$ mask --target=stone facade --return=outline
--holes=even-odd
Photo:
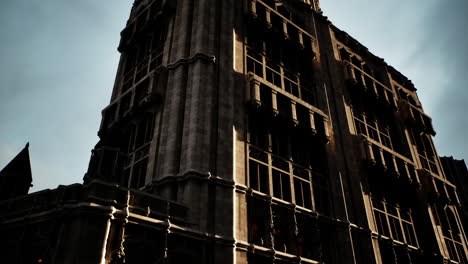
[[[81,189],[75,200],[58,199],[57,206],[64,210],[46,216],[32,207],[13,215],[0,215],[1,230],[14,230],[13,226],[29,227],[32,222],[62,223],[75,233],[65,232],[57,234],[72,244],[56,243],[47,251],[49,263],[242,263],[467,263],[466,236],[460,223],[458,198],[455,186],[446,179],[432,141],[435,134],[430,117],[424,113],[413,85],[406,77],[367,50],[363,45],[336,27],[323,16],[317,0],[136,0],[127,25],[122,32],[119,50],[122,54],[110,103],[104,110],[99,134],[100,140],[94,149],[83,186],[67,187]],[[40,204],[44,196],[61,197],[60,190],[14,200]],[[32,260],[47,259],[31,251]],[[170,214],[173,207],[178,208],[181,214]],[[65,209],[70,207],[81,206],[79,211]],[[14,240],[19,231],[15,231],[9,240]],[[21,241],[14,249],[25,248]]]

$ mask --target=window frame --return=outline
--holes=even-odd
[[[389,204],[389,202],[384,200],[380,200],[374,197],[371,197],[370,200],[372,211],[372,215],[374,223],[375,231],[383,237],[397,241],[401,243],[405,243],[414,248],[419,248],[419,242],[415,227],[411,209],[409,208],[400,208],[397,203],[396,206]],[[383,216],[385,220],[385,223],[377,220],[377,215],[379,215],[379,218]],[[406,230],[407,225],[411,226],[413,230]],[[402,214],[405,214],[409,217],[406,219],[402,217]],[[392,234],[396,231],[399,231],[398,235],[396,234]],[[407,236],[412,234],[412,238],[408,238]],[[410,241],[413,237],[415,241]],[[381,226],[385,224],[387,226]],[[383,234],[387,232],[389,234]]]
[[[352,108],[352,113],[354,130],[357,135],[362,135],[394,151],[394,146],[391,133],[390,128],[388,124],[384,124],[381,122],[376,121],[376,119],[372,118],[364,112],[359,112]],[[372,136],[370,130],[375,131],[376,135]],[[385,140],[381,139],[385,137]]]

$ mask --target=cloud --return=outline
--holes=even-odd
[[[468,97],[468,37],[466,33],[468,24],[468,0],[424,0],[406,1],[402,0],[384,1],[357,0],[352,2],[342,0],[321,1],[325,15],[329,15],[332,22],[346,31],[366,46],[376,55],[384,59],[414,82],[425,110],[432,118],[438,134],[435,138],[440,155],[452,155],[459,159],[468,158],[468,148],[465,138],[468,131]]]
[[[468,128],[468,43],[468,37],[465,32],[468,24],[468,2],[464,0],[439,1],[425,19],[424,38],[421,47],[421,58],[416,66],[421,67],[421,72],[439,72],[436,76],[428,74],[425,76],[427,85],[434,92],[430,93],[425,92],[426,87],[419,87],[419,93],[423,99],[423,106],[425,101],[431,101],[430,111],[438,134],[435,140],[441,155],[452,155],[460,159],[468,159],[468,146],[466,139]]]

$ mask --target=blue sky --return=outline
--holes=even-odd
[[[52,0],[3,0],[0,12],[0,57],[0,170],[24,147],[29,140],[33,175],[34,191],[82,181],[88,163],[91,150],[98,139],[96,135],[101,117],[100,112],[109,101],[119,57],[116,50],[119,40],[119,34],[126,22],[132,4],[130,0],[86,0],[74,1]],[[364,44],[373,52],[413,80],[425,109],[433,118],[437,134],[435,139],[440,155],[451,155],[460,159],[468,158],[467,144],[465,138],[468,126],[467,102],[468,64],[468,15],[468,1],[464,0],[383,0],[379,1],[361,0],[322,0],[321,5],[325,15],[336,25]]]

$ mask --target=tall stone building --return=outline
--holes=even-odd
[[[103,118],[99,132],[100,140],[94,150],[83,185],[64,186],[0,203],[0,232],[6,232],[1,245],[12,263],[203,263],[285,264],[290,263],[468,263],[466,237],[460,222],[456,187],[446,179],[432,141],[435,134],[430,118],[423,110],[411,81],[346,33],[337,28],[323,15],[316,0],[136,0],[118,48],[122,54],[110,103],[102,112]]]

